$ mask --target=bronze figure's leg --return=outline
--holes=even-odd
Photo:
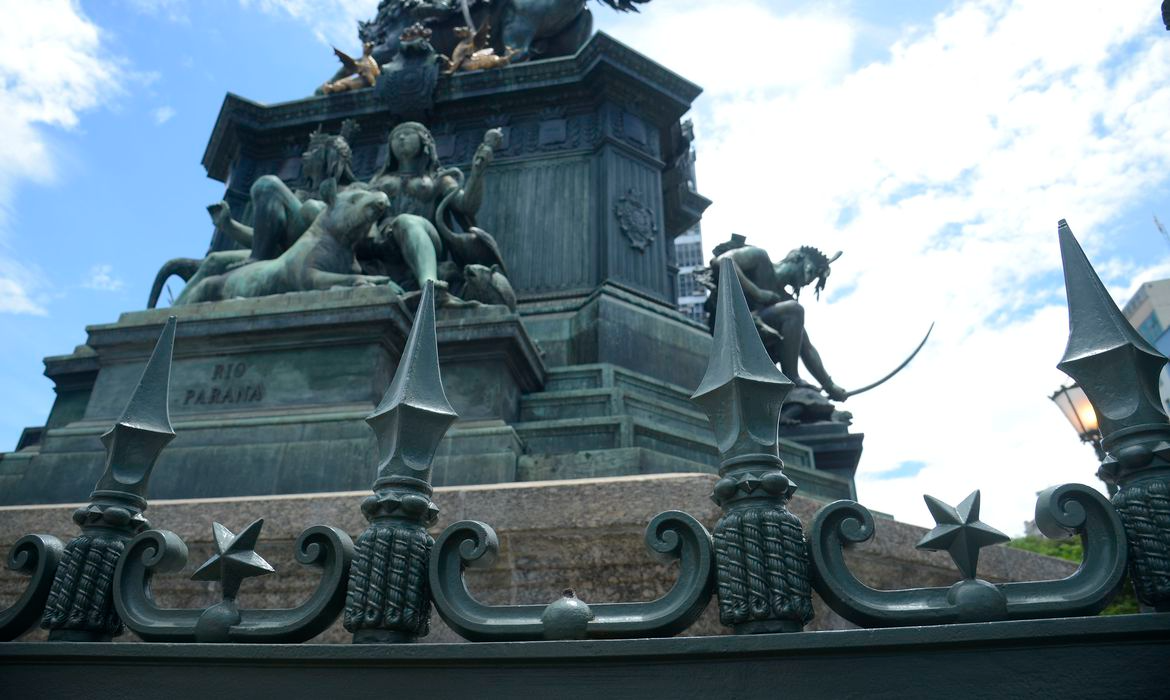
[[[340,273],[316,270],[311,275],[312,287],[316,289],[329,289],[333,287],[343,287],[370,286],[380,284],[387,284],[395,286],[389,277],[382,276]]]
[[[778,359],[783,373],[793,381],[799,383],[798,361],[802,354],[802,347],[807,341],[804,331],[804,309],[797,301],[784,301],[761,310],[758,314],[764,323],[776,330],[783,338]],[[810,366],[810,372],[814,369]]]
[[[440,249],[440,241],[437,231],[433,225],[423,217],[409,214],[403,214],[396,217],[391,226],[391,233],[403,257],[414,274],[421,289],[429,279],[437,281],[438,252]]]
[[[273,175],[264,175],[251,186],[251,195],[254,214],[254,221],[251,260],[260,260],[273,259],[279,256],[287,240],[295,237],[289,235],[289,226],[297,220],[302,205],[295,195],[280,179]]]
[[[509,48],[517,50],[513,60],[517,62],[527,60],[531,57],[531,50],[537,31],[530,18],[519,14],[507,6],[503,20],[502,45],[498,52],[502,53]]]

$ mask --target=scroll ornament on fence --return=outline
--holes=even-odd
[[[431,499],[433,491],[430,481],[433,457],[445,433],[458,416],[444,393],[439,368],[434,303],[434,282],[427,282],[421,296],[415,319],[392,382],[374,412],[366,419],[377,437],[379,460],[372,494],[363,501],[361,508],[370,525],[358,538],[349,583],[343,620],[355,643],[408,642],[429,634],[430,596],[426,569],[434,541],[426,529],[436,521],[439,510]]]
[[[64,545],[54,536],[43,534],[30,534],[19,539],[11,549],[8,559],[8,566],[10,570],[29,575],[30,580],[24,592],[14,604],[0,612],[0,641],[10,641],[19,637],[31,628],[40,618],[64,550]]]
[[[721,622],[739,633],[798,632],[812,619],[811,587],[804,536],[800,520],[785,507],[797,486],[785,475],[778,450],[778,428],[780,409],[793,384],[769,359],[747,305],[733,262],[724,259],[719,266],[719,284],[713,348],[706,373],[692,398],[708,415],[722,459],[712,499],[725,510],[714,531],[716,576]]]
[[[241,609],[235,599],[244,578],[270,573],[274,570],[254,551],[263,521],[257,520],[235,535],[220,523],[212,525],[217,552],[192,575],[191,579],[220,581],[222,602],[204,609],[161,608],[155,602],[149,587],[154,574],[179,571],[187,563],[187,546],[175,533],[164,530],[149,530],[139,535],[128,545],[115,573],[115,601],[118,613],[131,630],[147,642],[179,642],[296,643],[309,640],[324,631],[335,621],[343,606],[346,581],[353,548],[350,537],[338,529],[320,525],[307,528],[296,541],[296,557],[299,563],[322,569],[322,579],[309,599],[294,609]]]
[[[598,639],[671,636],[688,628],[702,613],[711,596],[712,557],[710,535],[698,521],[683,512],[666,511],[652,519],[645,532],[645,541],[653,557],[663,562],[679,561],[679,577],[674,586],[662,597],[650,602],[586,604],[577,599],[572,589],[566,589],[559,599],[546,606],[536,605],[493,606],[480,603],[469,591],[463,574],[467,567],[487,568],[494,562],[498,553],[498,536],[489,525],[476,521],[462,521],[452,524],[440,535],[430,566],[430,583],[436,608],[443,620],[459,635],[471,641],[515,641],[549,639]]]
[[[1107,454],[1098,476],[1119,488],[1112,500],[1124,524],[1128,542],[1131,577],[1139,602],[1159,612],[1170,611],[1170,421],[1159,397],[1159,375],[1168,360],[1133,329],[1099,279],[1064,219],[1057,225],[1068,300],[1070,333],[1066,350],[1058,367],[1081,385],[1097,414],[1102,439],[1100,444]]]
[[[546,606],[536,605],[491,606],[480,603],[468,589],[464,576],[466,567],[489,567],[498,555],[498,536],[489,525],[476,521],[460,521],[449,526],[439,537],[429,564],[430,594],[441,617],[456,633],[471,641],[515,641],[548,639],[617,638],[669,636],[685,630],[700,616],[711,596],[712,558],[710,535],[698,521],[684,513],[669,510],[652,519],[645,532],[646,543],[653,556],[664,562],[679,561],[679,577],[672,589],[659,599],[647,602],[597,604],[590,606],[579,600],[571,589],[566,589],[559,599]],[[435,386],[439,386],[436,363]]]
[[[50,641],[108,641],[124,629],[113,604],[113,580],[115,567],[127,541],[150,525],[142,514],[147,508],[146,492],[148,481],[159,454],[174,437],[168,416],[169,379],[176,324],[175,317],[169,317],[134,392],[119,420],[101,438],[106,448],[106,466],[91,495],[91,503],[76,510],[72,516],[82,533],[62,549],[60,542],[48,535],[31,535],[19,540],[8,563],[13,570],[33,570],[28,589],[17,604],[0,614],[0,639],[10,639],[24,632],[44,608],[41,624],[50,631]]]
[[[836,613],[862,627],[882,627],[1032,619],[1096,614],[1106,606],[1123,578],[1126,562],[1124,533],[1117,515],[1102,495],[1085,485],[1071,484],[1046,489],[1039,495],[1036,508],[1036,524],[1047,537],[1058,538],[1080,535],[1085,556],[1078,570],[1064,580],[995,584],[976,578],[979,549],[1005,541],[1009,538],[979,521],[979,491],[975,492],[956,508],[927,495],[926,502],[938,524],[917,546],[922,549],[947,550],[964,578],[950,587],[875,591],[852,575],[842,553],[845,545],[866,542],[875,535],[875,521],[867,508],[847,499],[826,505],[818,512],[810,529],[810,546],[816,591]]]

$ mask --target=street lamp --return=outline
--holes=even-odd
[[[1100,460],[1104,460],[1105,456],[1100,444],[1101,435],[1096,414],[1094,409],[1083,389],[1078,384],[1074,383],[1070,386],[1063,386],[1051,395],[1050,399],[1060,408],[1078,435],[1082,442],[1087,442],[1093,445]]]
[[[1059,407],[1075,431],[1082,442],[1090,443],[1093,447],[1099,462],[1104,462],[1106,454],[1101,444],[1101,433],[1095,411],[1083,389],[1078,384],[1074,383],[1069,386],[1063,386],[1051,395],[1050,399]],[[1110,495],[1115,490],[1114,486],[1108,484]]]

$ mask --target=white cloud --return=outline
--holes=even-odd
[[[48,313],[40,298],[43,287],[39,271],[34,268],[20,264],[0,254],[0,314],[7,313],[35,315],[42,316]]]
[[[23,182],[51,183],[55,177],[55,158],[44,128],[76,128],[80,112],[97,107],[120,93],[121,68],[105,52],[100,31],[75,3],[64,0],[46,0],[33,3],[17,0],[0,0],[0,84],[0,164],[0,244],[8,238],[11,221],[11,204],[16,186]],[[0,246],[0,313],[46,313],[43,304],[38,301],[43,291],[43,273],[10,257],[6,249]]]
[[[163,125],[176,115],[176,110],[170,106],[162,106],[155,109],[151,113],[156,125]]]
[[[309,25],[316,36],[323,43],[341,48],[358,45],[357,21],[373,19],[377,12],[378,0],[239,0],[244,7],[254,7],[268,13],[286,16]]]
[[[125,285],[122,279],[114,275],[112,265],[106,264],[100,264],[92,266],[82,286],[89,289],[104,291],[117,291]]]
[[[651,5],[638,14],[619,15],[599,4],[590,4],[598,21],[637,51],[644,53],[684,77],[702,86],[708,95],[722,96],[732,93],[768,93],[776,90],[817,86],[844,75],[849,68],[856,37],[856,25],[850,18],[829,12],[818,5],[781,15],[770,8],[775,4],[756,0],[738,0],[732,13],[727,4],[710,0],[671,0]],[[733,23],[734,31],[724,30]]]
[[[127,5],[136,11],[149,16],[162,17],[170,21],[184,23],[189,21],[187,0],[123,0]]]
[[[723,2],[687,0],[665,8],[653,5],[641,19],[674,28],[670,37],[623,17],[614,34],[709,89],[696,106],[699,191],[716,201],[703,220],[708,247],[739,231],[778,256],[803,243],[844,252],[821,303],[806,301],[809,331],[838,383],[852,388],[882,375],[913,347],[931,321],[939,322],[930,343],[906,372],[880,389],[848,401],[867,437],[857,486],[862,502],[912,522],[930,524],[919,494],[926,492],[954,503],[981,487],[985,520],[1009,532],[1018,532],[1033,508],[1035,490],[1067,480],[1095,484],[1093,451],[1079,443],[1047,397],[1066,377],[1054,369],[1068,336],[1055,223],[1066,217],[1115,291],[1123,291],[1170,269],[1170,260],[1129,261],[1106,237],[1111,221],[1165,185],[1170,171],[1170,45],[1146,2],[1135,0],[1107,4],[987,0],[961,2],[898,40],[882,61],[848,70],[858,34],[847,29],[854,20],[832,8],[783,12],[751,2],[748,38],[733,50],[698,51],[680,36],[703,36]],[[799,58],[786,61],[741,60],[765,34],[794,26],[783,52]],[[879,478],[907,460],[927,464],[914,478]]]

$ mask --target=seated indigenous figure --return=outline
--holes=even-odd
[[[416,122],[403,122],[390,132],[388,160],[370,181],[370,187],[386,194],[391,202],[389,214],[379,224],[374,246],[383,249],[387,258],[396,251],[402,258],[420,289],[427,280],[443,281],[439,275],[439,264],[448,253],[460,268],[466,264],[502,265],[495,243],[487,233],[469,226],[484,199],[484,171],[490,163],[502,137],[498,129],[488,130],[473,159],[471,171],[465,182],[459,168],[443,168],[438,159],[434,138],[425,126]],[[456,233],[446,219],[448,214],[461,218],[469,227],[469,233]],[[391,246],[395,251],[384,251]]]
[[[238,298],[258,297],[289,292],[327,289],[340,286],[362,286],[390,283],[389,278],[352,273],[357,265],[353,249],[386,210],[388,201],[384,194],[354,187],[339,193],[334,180],[329,179],[320,185],[320,195],[324,198],[326,207],[296,241],[276,258],[257,261],[188,283],[175,304],[184,304]]]
[[[718,275],[717,262],[725,257],[732,260],[762,338],[772,360],[780,364],[781,371],[799,387],[810,387],[798,374],[798,358],[832,400],[844,401],[848,391],[834,383],[824,366],[804,327],[804,310],[798,300],[802,288],[814,282],[816,295],[824,288],[832,263],[841,256],[840,251],[830,258],[816,248],[805,246],[792,250],[780,263],[773,263],[765,249],[745,244],[745,238],[734,234],[731,240],[716,247],[711,265],[711,275]],[[714,324],[715,300],[714,290],[707,303],[707,309]]]
[[[166,280],[172,275],[178,275],[192,287],[209,278],[224,274],[240,266],[257,261],[274,259],[293,245],[326,207],[319,189],[328,180],[335,189],[343,189],[357,183],[351,169],[352,156],[348,141],[357,130],[356,122],[348,120],[342,124],[341,134],[326,134],[319,128],[310,135],[309,147],[302,157],[301,187],[294,191],[275,175],[266,175],[256,179],[250,190],[252,227],[234,220],[228,203],[222,201],[209,206],[208,210],[218,234],[239,244],[244,249],[214,251],[201,260],[186,258],[173,259],[164,264],[156,276],[148,303],[148,309],[156,306]],[[191,295],[184,290],[174,303],[191,303]],[[356,263],[350,272],[361,273]]]
[[[357,131],[356,122],[349,120],[343,123],[340,134],[326,134],[319,128],[311,135],[308,149],[302,156],[301,187],[293,191],[276,175],[265,175],[257,179],[250,188],[253,226],[246,226],[233,219],[225,201],[208,207],[216,229],[250,250],[247,261],[274,259],[295,242],[326,206],[318,190],[326,180],[334,180],[338,191],[354,185],[357,181],[351,169],[352,152],[348,142]]]

